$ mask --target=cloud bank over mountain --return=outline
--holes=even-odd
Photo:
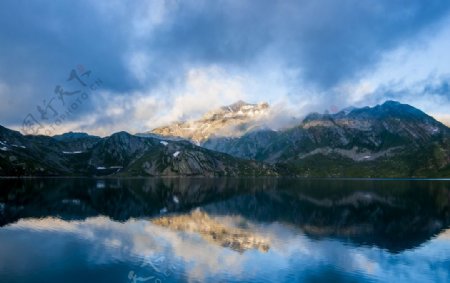
[[[444,116],[450,105],[448,83],[450,76],[449,54],[450,44],[450,3],[446,1],[365,1],[347,0],[339,2],[324,0],[281,1],[95,1],[19,1],[5,0],[0,5],[0,121],[4,124],[19,129],[24,117],[52,96],[56,85],[66,82],[71,69],[81,64],[103,81],[102,87],[78,108],[75,114],[59,125],[55,131],[82,130],[103,134],[118,130],[143,131],[177,120],[197,118],[206,111],[241,99],[251,102],[267,101],[272,105],[283,106],[289,115],[301,116],[311,112],[354,105],[373,104],[395,97],[433,114]]]

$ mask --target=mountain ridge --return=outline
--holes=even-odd
[[[220,176],[277,175],[272,166],[255,161],[244,160],[196,146],[186,141],[165,141],[160,139],[139,137],[123,131],[104,138],[99,138],[94,142],[80,143],[79,137],[72,138],[62,141],[52,137],[42,136],[25,136],[3,127],[0,130],[1,147],[0,152],[0,176],[105,176],[109,175],[120,176]]]
[[[221,107],[217,109],[206,112],[200,119],[192,121],[182,122],[175,122],[166,126],[156,128],[142,135],[154,134],[172,138],[180,138],[189,140],[198,145],[212,136],[218,135],[231,136],[240,135],[247,132],[253,128],[259,125],[258,121],[268,114],[269,107],[268,103],[263,102],[258,104],[251,104],[240,100],[230,105]]]
[[[350,111],[340,111],[334,114],[326,114],[312,113],[306,116],[300,124],[290,129],[279,131],[268,130],[250,133],[237,138],[213,138],[206,141],[203,145],[207,148],[230,154],[234,156],[267,162],[286,165],[290,171],[305,177],[350,177],[354,176],[367,177],[378,177],[445,176],[449,176],[450,170],[450,129],[430,116],[412,106],[393,101],[388,101],[382,104],[372,107],[357,108]],[[414,155],[421,156],[423,164],[412,164],[419,162],[414,160]]]
[[[27,136],[0,126],[0,175],[25,176],[41,175],[56,176],[76,175],[81,176],[103,176],[107,175],[128,176],[259,176],[263,175],[276,176],[283,175],[309,177],[450,177],[450,129],[422,111],[409,105],[391,101],[372,107],[348,108],[332,114],[311,113],[294,127],[276,131],[251,121],[251,117],[261,118],[270,107],[266,104],[250,104],[240,101],[234,104],[211,111],[204,115],[201,121],[218,121],[217,128],[231,119],[231,126],[243,127],[240,135],[222,136],[206,130],[196,141],[191,135],[184,138],[172,136],[172,130],[140,135],[132,135],[124,131],[102,138],[82,133],[68,133],[54,137],[42,136]]]

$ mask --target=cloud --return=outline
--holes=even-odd
[[[329,107],[329,103],[348,104],[351,100],[341,102],[344,90],[352,92],[354,102],[362,99],[368,90],[357,85],[377,88],[384,75],[373,73],[381,62],[387,62],[385,68],[402,72],[398,58],[414,49],[418,41],[429,42],[442,26],[448,26],[450,2],[444,0],[414,1],[303,0],[299,1],[182,1],[170,0],[146,1],[57,1],[21,1],[5,0],[0,5],[0,76],[5,89],[1,90],[1,98],[8,101],[11,110],[0,113],[1,124],[18,126],[23,118],[23,114],[34,110],[37,104],[50,97],[55,86],[66,80],[70,70],[81,63],[103,80],[103,91],[110,94],[111,108],[121,107],[127,99],[157,106],[164,116],[136,121],[132,128],[156,127],[161,121],[198,115],[219,103],[228,103],[235,93],[254,102],[265,101],[304,105],[296,111],[302,116],[304,111]],[[441,43],[430,46],[432,62],[424,59],[416,64],[443,66],[438,68],[439,73],[450,71],[436,55],[446,53]],[[105,104],[96,104],[93,100],[66,123],[80,123],[87,115],[101,111]],[[198,80],[212,80],[201,85],[205,90],[193,89],[194,73],[199,71]],[[114,129],[106,119],[97,119],[96,127]],[[385,55],[397,50],[398,54],[389,60]],[[145,118],[143,110],[136,109],[136,116]],[[132,103],[125,105],[123,111],[134,109]],[[106,117],[129,116],[109,113]],[[442,36],[437,42],[449,42]],[[114,120],[122,125],[129,121]],[[148,94],[153,98],[141,98]]]
[[[85,130],[103,136],[115,131],[125,130],[134,133],[147,131],[156,127],[165,125],[176,120],[186,120],[198,118],[208,109],[214,109],[226,104],[230,104],[246,96],[246,92],[243,88],[244,78],[230,74],[225,74],[224,70],[217,67],[204,68],[190,69],[182,78],[184,82],[173,86],[162,85],[157,89],[150,89],[125,93],[118,93],[107,91],[99,91],[94,93],[90,99],[101,110],[89,115],[89,122],[82,125],[77,125],[78,129]]]
[[[425,79],[409,83],[390,81],[387,83],[376,86],[370,85],[366,88],[362,95],[353,101],[355,105],[362,106],[367,104],[372,105],[380,104],[386,100],[397,100],[411,105],[419,109],[432,116],[443,123],[448,124],[449,120],[448,110],[450,106],[450,75],[448,76],[430,76]]]
[[[279,2],[263,1],[256,5],[252,2],[231,1],[223,2],[198,1],[194,2],[186,1],[177,3],[168,20],[152,31],[152,35],[147,42],[146,48],[159,59],[160,65],[183,66],[183,64],[204,64],[215,63],[245,67],[267,56],[275,57],[287,68],[297,69],[301,71],[303,80],[324,87],[329,87],[358,74],[375,63],[382,53],[395,47],[405,39],[415,35],[447,14],[450,4],[445,1],[434,1],[425,3],[421,1],[397,2],[390,1],[366,2],[347,0],[338,2],[321,0],[317,1],[304,0]]]

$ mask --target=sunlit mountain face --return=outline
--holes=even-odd
[[[450,129],[422,111],[409,105],[393,101],[388,101],[375,107],[347,108],[333,114],[311,113],[293,126],[277,130],[270,128],[271,115],[268,104],[249,104],[242,101],[207,113],[200,120],[173,124],[135,135],[122,131],[103,138],[82,133],[71,132],[51,137],[35,135],[26,135],[0,126],[0,176],[150,176],[292,176],[309,177],[422,178],[448,177],[450,173]]]
[[[192,141],[197,144],[201,144],[213,136],[238,137],[246,133],[264,126],[270,118],[269,106],[267,103],[251,104],[241,101],[237,102],[208,112],[200,120],[185,122],[180,122],[167,126],[154,129],[149,133],[170,138],[180,138]]]

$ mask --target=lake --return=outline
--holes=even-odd
[[[150,282],[450,282],[450,180],[317,180],[286,178],[177,178],[116,179],[47,178],[43,179],[0,179],[0,282]]]

